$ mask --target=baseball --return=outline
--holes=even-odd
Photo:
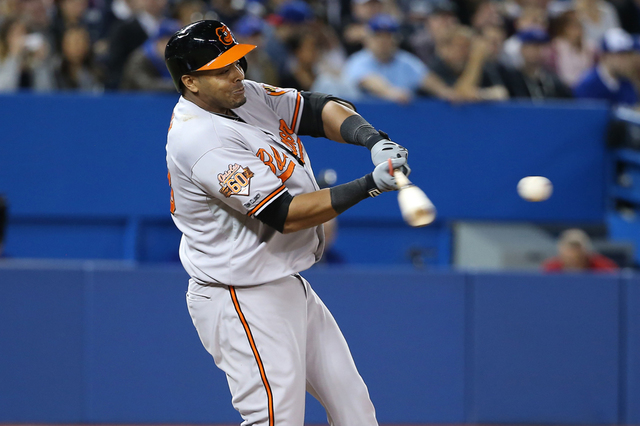
[[[550,180],[542,176],[527,176],[520,180],[517,186],[517,193],[524,199],[531,202],[538,202],[546,200],[551,196],[553,190],[553,186]]]

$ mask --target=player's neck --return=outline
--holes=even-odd
[[[199,107],[209,112],[218,114],[231,116],[234,115],[230,109],[226,108],[219,107],[206,103],[192,92],[187,91],[182,95],[185,99],[193,103]]]

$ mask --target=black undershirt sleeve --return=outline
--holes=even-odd
[[[282,234],[284,226],[288,213],[290,204],[294,197],[287,191],[286,191],[274,200],[259,213],[255,217],[259,219],[259,220],[275,229]]]
[[[304,104],[299,129],[297,133],[300,136],[325,137],[324,127],[322,119],[322,111],[325,105],[330,101],[335,101],[344,105],[356,111],[355,106],[351,103],[337,97],[316,92],[301,92],[301,95],[304,99]]]

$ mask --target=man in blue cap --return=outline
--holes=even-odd
[[[636,70],[635,64],[636,46],[632,37],[622,29],[617,28],[606,31],[601,42],[602,53],[599,63],[583,77],[574,90],[575,96],[581,98],[599,99],[606,100],[613,104],[636,105],[638,101],[638,94],[631,80]]]
[[[511,97],[518,98],[542,99],[555,98],[572,98],[571,89],[563,83],[556,74],[548,70],[545,65],[546,58],[545,54],[550,42],[549,36],[545,30],[532,28],[518,32],[517,36],[521,44],[520,51],[522,59],[522,64],[517,72],[510,75],[507,84]]]
[[[357,87],[367,94],[380,98],[403,104],[409,103],[418,92],[422,90],[443,99],[457,99],[456,91],[446,86],[438,76],[430,72],[418,57],[408,52],[399,50],[399,24],[391,15],[380,14],[371,19],[368,24],[369,33],[365,41],[365,49],[353,54],[348,60],[344,70],[344,78],[350,84]]]

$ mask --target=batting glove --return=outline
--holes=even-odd
[[[391,171],[389,163],[386,159],[385,162],[377,165],[372,173],[373,180],[376,186],[381,192],[393,191],[399,189],[396,183],[396,180]],[[403,166],[407,166],[407,158],[401,156],[400,158],[391,158],[391,167],[393,170],[402,168]]]
[[[402,146],[388,139],[382,139],[371,148],[371,158],[374,165],[378,165],[387,162],[388,159],[404,158],[408,159],[408,150]],[[407,166],[403,166],[403,173],[408,176],[412,170]]]

